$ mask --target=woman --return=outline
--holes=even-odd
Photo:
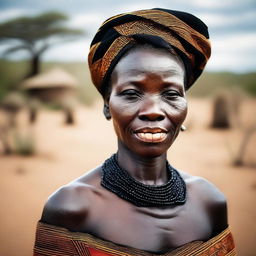
[[[105,118],[112,119],[118,141],[118,151],[100,166],[60,189],[51,196],[45,206],[41,220],[38,225],[34,255],[206,255],[235,255],[233,240],[227,222],[226,202],[222,193],[206,180],[178,171],[169,164],[166,158],[167,152],[182,128],[187,112],[186,91],[200,75],[210,55],[210,46],[207,28],[203,22],[191,14],[163,9],[152,9],[117,15],[105,21],[93,39],[89,55],[89,66],[93,82],[103,97]]]

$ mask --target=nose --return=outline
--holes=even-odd
[[[140,110],[139,115],[139,119],[145,121],[159,121],[164,120],[165,116],[165,114],[162,109],[161,106],[160,100],[156,97],[150,96],[143,100]]]

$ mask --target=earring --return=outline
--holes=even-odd
[[[106,119],[109,120],[111,120],[111,115],[106,115]]]
[[[109,110],[109,106],[106,104],[104,104],[104,106],[103,111],[105,116],[107,120],[110,120],[111,119],[111,115]]]
[[[187,128],[183,125],[181,125],[180,129],[182,132],[186,131]]]

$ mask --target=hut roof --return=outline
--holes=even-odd
[[[24,89],[40,89],[65,87],[66,88],[73,88],[77,86],[78,82],[73,76],[60,68],[54,68],[54,69],[27,79],[22,82],[21,84],[21,88]]]

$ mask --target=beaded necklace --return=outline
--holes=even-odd
[[[170,206],[184,204],[186,201],[186,186],[184,181],[178,172],[167,162],[168,182],[162,185],[147,185],[140,182],[135,179],[126,171],[119,166],[117,160],[117,155],[113,154],[110,158],[105,161],[102,167],[101,185],[121,198],[128,201],[137,206],[141,207],[166,206]]]

